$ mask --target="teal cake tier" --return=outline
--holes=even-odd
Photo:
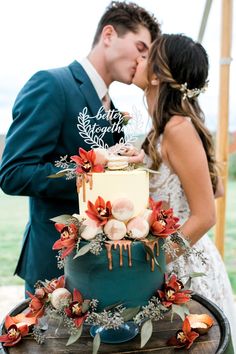
[[[128,252],[123,249],[123,266],[120,266],[120,253],[119,248],[112,250],[112,270],[109,270],[108,265],[107,251],[104,247],[101,253],[97,256],[89,252],[84,255],[74,259],[75,252],[65,258],[65,275],[66,287],[71,293],[75,287],[79,290],[85,299],[95,299],[99,300],[99,304],[98,309],[99,311],[110,305],[121,303],[126,307],[133,307],[146,305],[149,299],[156,294],[156,289],[161,289],[164,281],[165,261],[165,257],[164,252],[160,249],[163,242],[162,238],[159,241],[159,255],[156,257],[161,267],[161,271],[155,264],[154,270],[152,272],[151,261],[147,261],[146,252],[144,246],[141,242],[133,242],[131,245],[131,252],[132,266],[129,266]]]

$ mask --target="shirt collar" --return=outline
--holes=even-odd
[[[80,62],[80,63],[86,72],[92,83],[98,95],[100,100],[105,96],[108,91],[108,89],[104,81],[100,75],[98,73],[94,67],[91,63],[88,58],[83,58]]]

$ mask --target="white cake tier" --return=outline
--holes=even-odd
[[[90,189],[89,183],[85,183],[85,191],[86,201],[83,201],[83,191],[81,187],[79,195],[79,200],[80,216],[86,216],[85,212],[87,209],[87,201],[95,202],[98,196],[101,196],[105,201],[110,201],[111,203],[115,200],[122,197],[126,197],[132,201],[135,207],[135,216],[141,213],[148,206],[149,192],[149,173],[145,171],[139,170],[132,170],[128,171],[107,171],[103,173],[93,173],[92,178],[92,189]]]

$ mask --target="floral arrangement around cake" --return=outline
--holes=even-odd
[[[35,294],[28,293],[30,299],[28,312],[21,313],[16,316],[7,316],[5,322],[6,334],[0,336],[0,341],[5,347],[15,346],[24,336],[33,335],[37,342],[42,344],[44,340],[45,329],[47,329],[49,317],[58,318],[68,327],[70,335],[67,346],[78,340],[82,333],[84,324],[101,326],[106,329],[117,329],[125,322],[132,320],[141,327],[141,348],[145,345],[152,335],[152,322],[162,319],[167,311],[172,311],[172,319],[175,313],[183,319],[183,326],[166,344],[189,348],[200,334],[206,333],[213,324],[211,317],[207,315],[190,315],[187,305],[191,298],[191,292],[189,288],[191,277],[203,275],[201,273],[189,274],[189,280],[184,283],[173,274],[169,276],[165,275],[165,281],[162,289],[157,289],[146,306],[131,308],[126,308],[121,304],[114,304],[100,312],[97,311],[98,299],[84,299],[79,289],[74,289],[73,294],[65,288],[64,276],[50,281],[38,281],[35,285]],[[108,267],[112,270],[111,248],[122,247],[128,249],[133,242],[141,242],[151,262],[151,271],[155,266],[159,266],[155,252],[155,245],[158,239],[165,239],[164,250],[173,257],[176,257],[176,250],[172,246],[173,242],[181,247],[188,256],[192,251],[187,241],[180,236],[178,218],[174,216],[172,208],[164,209],[161,201],[149,200],[149,207],[140,215],[134,217],[134,206],[131,200],[124,198],[119,198],[112,203],[98,196],[95,202],[87,201],[86,219],[77,214],[71,215],[64,215],[51,219],[55,222],[55,226],[61,237],[53,244],[53,249],[59,251],[58,260],[58,267],[62,269],[66,257],[76,249],[75,258],[80,257],[89,252],[99,256],[102,247],[106,247],[108,256]],[[106,168],[117,169],[123,169],[144,168],[141,164],[144,155],[129,147],[126,152],[126,156],[121,156],[116,153],[124,150],[124,146],[119,146],[111,149],[112,158],[108,157],[106,150],[101,149],[86,151],[80,148],[78,156],[72,156],[68,163],[64,157],[55,164],[62,169],[55,177],[66,175],[68,179],[76,176],[78,189],[83,189],[85,183],[89,183],[92,189],[92,173],[103,173]],[[94,336],[93,347],[93,353],[97,353],[100,345],[100,337],[98,333]],[[81,247],[81,240],[87,240],[85,245]]]

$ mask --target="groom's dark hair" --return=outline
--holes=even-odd
[[[107,25],[112,25],[120,37],[129,32],[137,33],[139,25],[146,27],[150,33],[152,41],[153,41],[159,36],[160,32],[160,28],[159,24],[154,15],[149,13],[143,8],[134,3],[129,3],[116,1],[112,1],[106,9],[106,10],[99,22],[95,35],[92,46],[95,46],[98,42],[100,38],[103,28]]]

